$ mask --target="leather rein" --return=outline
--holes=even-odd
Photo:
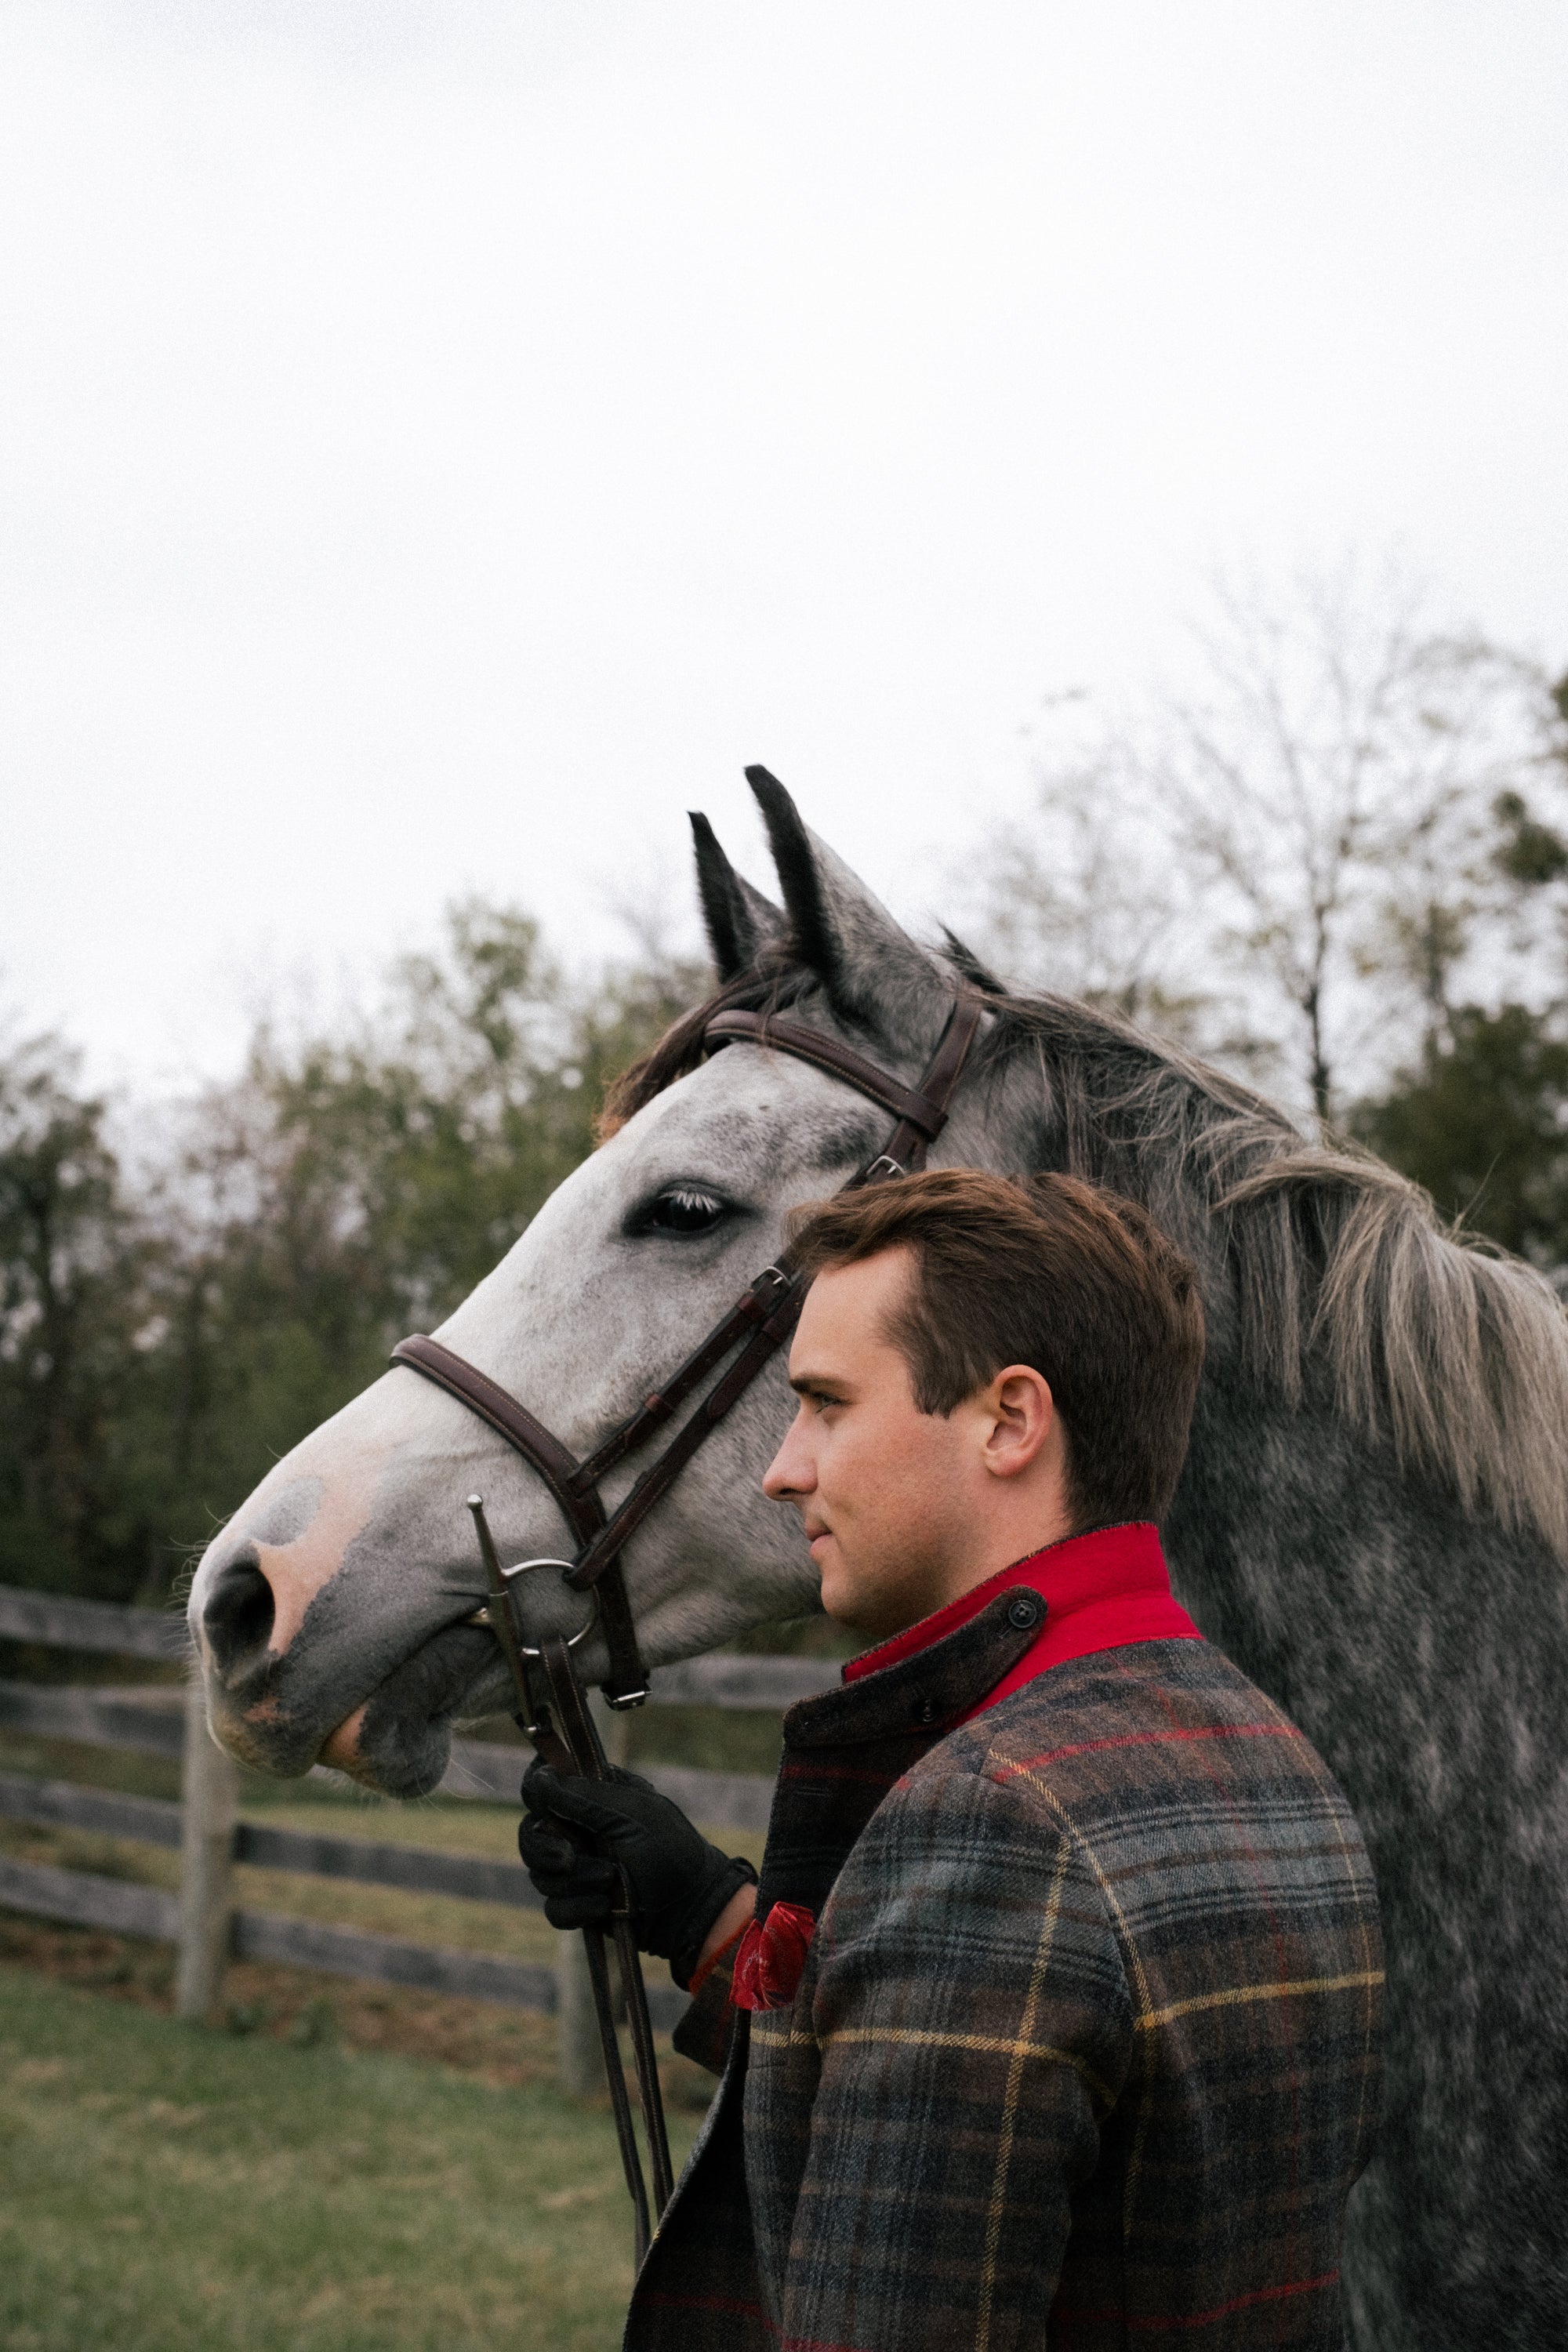
[[[521,1704],[516,1719],[537,1750],[559,1769],[602,1780],[609,1769],[569,1654],[582,1636],[546,1635],[535,1649],[523,1647],[510,1580],[530,1569],[561,1565],[568,1586],[595,1593],[610,1660],[604,1694],[612,1708],[634,1707],[647,1698],[647,1685],[626,1588],[622,1555],[625,1543],[793,1331],[807,1282],[787,1245],[678,1369],[582,1462],[510,1393],[438,1340],[418,1335],[399,1341],[391,1358],[445,1390],[494,1429],[544,1480],[582,1548],[574,1564],[533,1560],[502,1570],[477,1495],[469,1498],[491,1598],[480,1618],[500,1641]],[[752,1042],[788,1054],[845,1082],[891,1113],[897,1122],[883,1151],[850,1178],[847,1191],[917,1171],[942,1128],[983,1013],[976,996],[958,993],[934,1054],[918,1087],[910,1089],[831,1036],[788,1018],[735,1010],[716,1013],[703,1031],[704,1048]],[[652,2203],[643,2176],[619,2049],[605,1930],[583,1930],[595,2013],[623,2168],[633,2207],[637,2263],[672,2191],[672,2173],[654,2042],[624,1878],[609,1917],[650,2159]],[[732,1360],[612,1515],[598,1491],[604,1475],[645,1444],[734,1351]]]
[[[440,1341],[419,1334],[400,1340],[390,1358],[443,1389],[494,1429],[542,1477],[582,1549],[563,1579],[572,1589],[595,1592],[610,1661],[603,1695],[613,1708],[636,1707],[647,1696],[647,1683],[626,1588],[622,1554],[626,1541],[792,1333],[807,1283],[785,1246],[679,1368],[582,1461],[507,1390]],[[702,1034],[705,1050],[749,1042],[794,1056],[844,1082],[889,1112],[897,1122],[882,1151],[850,1177],[845,1192],[923,1169],[928,1148],[941,1134],[984,1012],[978,997],[960,992],[921,1083],[912,1089],[824,1032],[784,1016],[735,1010],[715,1013]],[[736,1348],[734,1359],[612,1514],[598,1490],[605,1474],[645,1445]]]

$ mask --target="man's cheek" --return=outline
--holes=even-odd
[[[819,1433],[814,1454],[813,1467],[816,1495],[832,1517],[837,1512],[842,1465],[842,1446],[836,1444],[831,1432],[824,1431]]]

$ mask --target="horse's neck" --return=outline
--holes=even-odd
[[[1205,1378],[1186,1473],[1166,1529],[1174,1584],[1203,1629],[1299,1722],[1344,1783],[1367,1827],[1422,1822],[1421,1833],[1446,1846],[1468,1840],[1455,1809],[1482,1803],[1536,1817],[1554,1801],[1542,1767],[1560,1744],[1560,1691],[1568,1681],[1568,1579],[1542,1548],[1468,1514],[1434,1483],[1403,1476],[1392,1456],[1321,1408],[1295,1408],[1222,1364]]]

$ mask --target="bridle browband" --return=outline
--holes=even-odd
[[[417,1334],[398,1342],[390,1359],[438,1385],[485,1422],[536,1470],[555,1499],[582,1549],[564,1580],[575,1590],[595,1591],[610,1664],[603,1693],[613,1708],[634,1707],[647,1697],[647,1683],[626,1588],[621,1554],[629,1538],[794,1329],[807,1280],[786,1246],[664,1384],[651,1393],[580,1463],[562,1442],[507,1391],[438,1340]],[[733,1010],[716,1013],[703,1031],[704,1050],[751,1042],[790,1055],[837,1078],[888,1110],[897,1122],[883,1150],[848,1180],[845,1192],[918,1171],[942,1128],[984,1012],[980,998],[963,991],[956,995],[938,1045],[917,1087],[908,1087],[837,1039],[783,1015]],[[600,1480],[626,1456],[641,1448],[731,1351],[740,1349],[731,1364],[613,1513],[607,1513],[598,1490]]]

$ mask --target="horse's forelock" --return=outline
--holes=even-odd
[[[596,1141],[605,1143],[652,1099],[702,1063],[706,1028],[716,1014],[731,1009],[779,1013],[825,992],[822,978],[790,952],[774,958],[765,957],[684,1014],[609,1087],[595,1126]],[[957,956],[943,959],[960,969]]]
[[[759,964],[722,987],[673,1023],[650,1049],[637,1060],[610,1086],[595,1127],[598,1143],[607,1141],[641,1108],[703,1061],[705,1030],[718,1013],[733,1009],[775,1013],[796,1002],[814,982],[800,967]]]

